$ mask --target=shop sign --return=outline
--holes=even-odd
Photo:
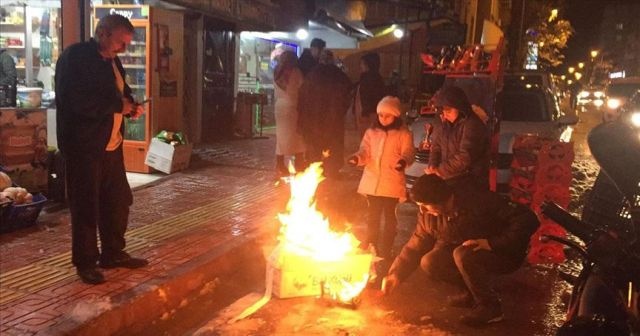
[[[148,15],[148,7],[144,6],[129,7],[119,6],[114,6],[110,7],[109,6],[105,7],[95,7],[95,14],[98,19],[102,18],[108,15],[117,14],[125,17],[130,20],[135,19],[147,19]]]

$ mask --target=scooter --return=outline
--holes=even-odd
[[[542,214],[555,221],[582,241],[584,245],[569,239],[548,235],[541,238],[544,242],[552,240],[563,244],[576,251],[582,260],[582,269],[577,277],[571,276],[563,277],[573,285],[565,322],[558,331],[557,335],[640,335],[640,249],[640,179],[640,130],[621,121],[599,125],[590,132],[588,140],[590,150],[601,168],[600,184],[609,181],[614,187],[607,190],[617,191],[623,208],[604,207],[594,198],[590,198],[585,207],[601,207],[600,212],[604,214],[603,218],[615,218],[628,225],[595,225],[595,221],[588,222],[578,219],[557,205],[551,202],[543,203]],[[593,192],[599,192],[596,187]]]

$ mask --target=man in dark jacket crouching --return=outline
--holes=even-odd
[[[459,286],[462,294],[449,297],[448,302],[450,306],[473,308],[470,312],[462,317],[461,321],[466,324],[476,326],[501,321],[503,316],[499,298],[490,285],[495,275],[512,273],[520,267],[525,258],[530,237],[540,225],[536,215],[527,207],[507,201],[495,193],[474,184],[457,184],[450,186],[441,178],[434,174],[420,176],[411,191],[412,199],[419,205],[418,223],[412,236],[393,263],[384,281],[383,289],[386,294],[391,292],[414,271],[418,265],[432,278]]]

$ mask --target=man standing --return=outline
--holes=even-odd
[[[147,260],[130,257],[124,250],[125,244],[124,235],[127,227],[129,211],[133,198],[125,173],[122,147],[123,137],[123,117],[138,118],[143,112],[142,106],[134,103],[129,86],[124,82],[125,72],[117,54],[124,52],[132,40],[134,29],[128,19],[119,15],[108,15],[100,20],[95,31],[95,39],[73,45],[64,50],[57,63],[55,76],[57,113],[57,135],[59,146],[66,163],[66,174],[72,225],[72,262],[83,283],[98,284],[105,281],[103,274],[97,268],[96,262],[102,268],[138,268],[147,265]],[[97,230],[100,234],[101,251],[97,250]]]
[[[313,38],[310,44],[310,48],[304,50],[300,57],[299,62],[299,66],[302,72],[305,76],[316,66],[319,64],[320,55],[326,46],[326,42],[319,38]]]
[[[299,117],[298,126],[307,146],[307,162],[323,161],[323,168],[326,177],[339,178],[339,172],[344,163],[344,118],[350,103],[351,81],[334,63],[333,53],[326,49],[321,52],[320,63],[307,76],[299,91],[298,102]]]
[[[500,300],[490,285],[495,275],[511,273],[518,269],[524,260],[530,238],[540,224],[534,212],[524,206],[506,201],[497,194],[474,184],[460,184],[450,185],[436,175],[430,174],[419,177],[411,192],[413,200],[420,206],[417,226],[412,236],[393,263],[385,280],[383,290],[387,293],[392,292],[400,282],[407,278],[418,265],[432,278],[450,283],[460,288],[460,295],[448,297],[449,306],[473,308],[467,315],[462,316],[461,322],[475,326],[501,321],[503,316]]]

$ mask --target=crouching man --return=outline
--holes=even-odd
[[[495,275],[512,273],[520,267],[525,258],[530,237],[540,225],[536,215],[525,206],[509,202],[497,194],[470,184],[458,184],[451,187],[441,178],[434,174],[420,176],[411,192],[412,199],[417,203],[420,209],[416,228],[412,236],[394,261],[384,282],[383,292],[389,294],[419,266],[432,278],[453,284],[460,289],[460,294],[448,297],[449,306],[473,308],[468,314],[462,316],[461,321],[467,325],[476,326],[501,321],[503,314],[499,298],[490,285]]]

